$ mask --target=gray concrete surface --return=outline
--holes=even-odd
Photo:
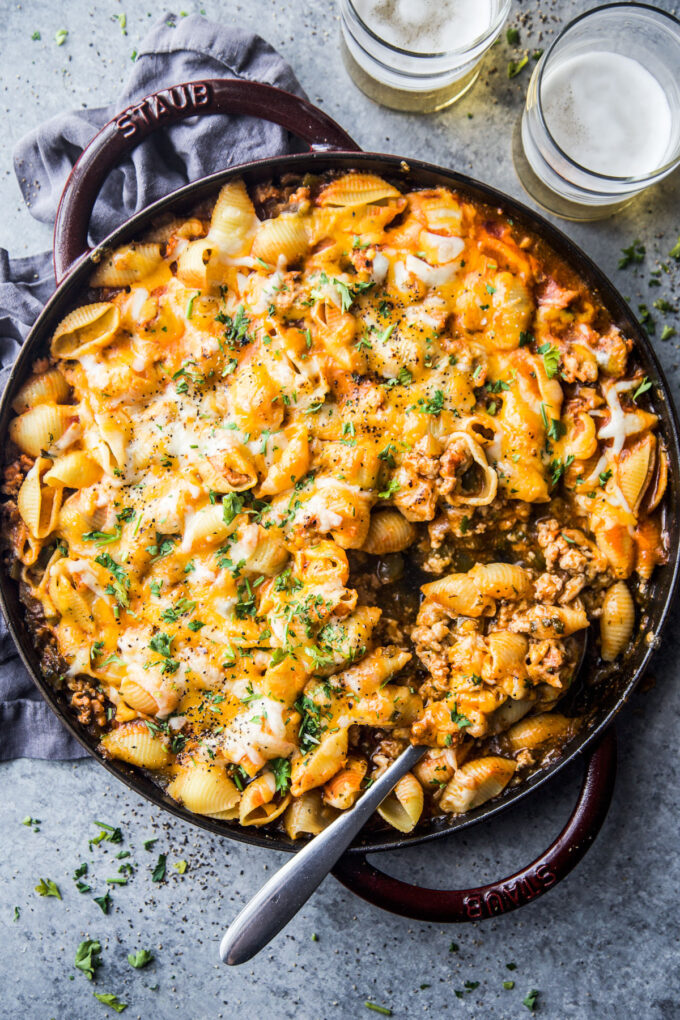
[[[610,815],[592,851],[569,878],[538,902],[504,918],[455,928],[409,922],[369,907],[329,879],[283,934],[255,962],[233,971],[218,964],[217,947],[224,926],[280,861],[281,856],[210,836],[162,815],[112,780],[94,763],[13,762],[0,768],[0,1017],[73,1020],[116,1014],[93,998],[93,992],[114,992],[127,1004],[126,1018],[219,1018],[319,1020],[376,1016],[364,1006],[366,999],[391,1009],[396,1018],[455,1016],[512,1020],[529,1014],[521,1002],[530,989],[539,989],[536,1014],[548,1018],[669,1020],[680,1015],[677,920],[680,697],[680,614],[676,611],[652,670],[656,683],[637,696],[619,721],[620,771]],[[327,0],[293,0],[289,2],[201,0],[208,17],[234,20],[259,31],[291,61],[310,97],[349,128],[362,145],[457,167],[516,195],[521,192],[510,158],[511,129],[523,102],[528,75],[507,80],[508,45],[493,49],[478,87],[458,106],[428,119],[402,115],[373,106],[348,80],[338,55],[335,7]],[[5,3],[0,21],[3,152],[0,168],[0,243],[18,256],[49,246],[49,232],[24,210],[11,167],[10,146],[24,132],[63,107],[98,103],[113,96],[152,14],[116,0]],[[576,767],[511,813],[438,844],[379,857],[381,866],[395,874],[440,887],[488,881],[515,869],[550,842],[572,809],[581,773]],[[662,297],[677,301],[680,264],[653,290],[649,275],[680,234],[680,181],[677,174],[608,223],[563,227],[600,263],[635,305]],[[556,28],[590,2],[513,3],[512,19],[530,15],[521,40],[527,48],[544,45]],[[87,861],[94,894],[101,895],[121,863],[114,854],[129,849],[134,872],[127,886],[110,886],[114,906],[105,917],[90,894],[78,894],[71,876],[78,863]],[[101,940],[103,964],[92,984],[73,965],[76,946],[85,937]],[[647,259],[639,269],[617,270],[619,251],[638,236],[647,246]],[[123,828],[124,843],[87,847],[97,830],[94,817]],[[680,379],[677,337],[656,346],[677,392]],[[141,948],[151,949],[156,959],[143,971],[130,968],[126,955]],[[58,883],[64,899],[38,897],[33,888],[42,876]],[[155,884],[150,873],[159,853],[167,853],[168,878]],[[678,315],[655,313],[657,339],[664,323],[680,328]],[[56,47],[53,36],[61,27],[70,31],[65,45]],[[27,815],[41,819],[38,832],[20,822]],[[113,16],[127,14],[127,36]],[[183,876],[172,866],[179,859],[189,863]],[[466,980],[480,984],[458,998]],[[158,837],[152,851],[142,848],[149,836]]]

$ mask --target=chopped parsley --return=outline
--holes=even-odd
[[[640,384],[637,388],[633,394],[633,401],[637,402],[638,398],[646,392],[651,389],[653,384],[645,375]]]
[[[40,896],[53,897],[57,898],[61,900],[62,898],[60,891],[56,883],[49,879],[41,878],[35,888],[35,890]]]
[[[130,581],[128,575],[120,564],[119,565],[107,551],[99,554],[95,559],[95,562],[109,570],[114,579],[105,589],[105,593],[114,596],[119,606],[125,608],[129,605],[128,591],[130,586]]]
[[[528,332],[520,331],[519,338],[519,347],[521,348],[535,342],[535,338],[532,334]]]
[[[127,1004],[123,1002],[113,993],[101,993],[93,992],[94,997],[99,1001],[115,1010],[117,1013],[121,1013],[127,1008]]]
[[[167,855],[162,853],[159,856],[155,866],[152,871],[152,881],[157,883],[164,880],[166,873],[166,869]]]
[[[366,1008],[382,1015],[389,1016],[389,1017],[393,1016],[393,1012],[390,1008],[379,1005],[371,1001],[367,1000],[364,1004]]]
[[[252,342],[254,338],[248,331],[250,326],[250,322],[245,312],[244,306],[242,304],[238,306],[235,316],[233,318],[225,313],[220,312],[216,317],[216,321],[225,326],[224,338],[228,345],[231,349],[240,348]]]
[[[103,896],[97,897],[93,897],[94,902],[98,904],[103,913],[106,915],[108,915],[112,902],[109,890]]]
[[[509,61],[507,68],[507,77],[511,79],[517,76],[524,68],[528,62],[528,55],[524,54],[518,61]]]
[[[527,1007],[530,1011],[534,1012],[539,993],[537,989],[533,989],[528,992],[527,996],[523,1000],[523,1005]]]
[[[128,954],[127,959],[131,966],[136,969],[140,969],[146,966],[153,961],[154,957],[153,953],[150,950],[142,949],[134,953]]]
[[[85,940],[80,943],[76,950],[74,965],[84,973],[88,980],[92,981],[96,970],[101,964],[100,953],[101,955],[101,943],[97,940]]]
[[[471,726],[472,722],[464,715],[458,712],[458,707],[456,703],[454,703],[454,707],[450,712],[451,721],[455,722],[459,729]]]
[[[552,378],[557,374],[559,367],[561,355],[559,349],[553,346],[549,343],[544,343],[537,348],[537,352],[542,355],[544,365],[548,378]]]
[[[391,478],[385,491],[377,493],[380,499],[390,499],[394,494],[400,490],[400,484],[396,478]]]
[[[640,263],[645,259],[646,249],[639,239],[635,239],[630,246],[621,249],[622,255],[617,266],[620,270],[626,268],[630,265]]]
[[[300,748],[304,755],[319,744],[319,736],[322,731],[321,717],[322,709],[306,695],[301,695],[295,703],[295,707],[302,717],[299,728],[298,737]]]
[[[439,415],[443,409],[444,403],[444,394],[443,390],[436,390],[433,396],[427,400],[421,398],[418,402],[419,407],[422,412],[434,415]]]
[[[225,524],[230,525],[238,514],[242,512],[244,505],[244,498],[236,492],[230,492],[225,495],[222,501],[223,519]]]
[[[291,776],[291,764],[289,760],[283,757],[279,757],[271,760],[269,764],[274,774],[276,785],[276,792],[280,792],[283,796],[287,793],[290,786]]]

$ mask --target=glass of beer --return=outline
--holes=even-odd
[[[431,112],[450,105],[471,88],[479,74],[482,57],[499,35],[510,8],[510,0],[339,0],[341,20],[341,45],[344,62],[353,80],[369,97],[386,106],[416,112]]]
[[[568,24],[542,56],[531,78],[524,112],[514,131],[513,157],[522,185],[534,200],[549,211],[573,220],[595,220],[620,210],[645,188],[668,175],[680,162],[680,22],[670,14],[642,3],[612,3],[585,13]]]

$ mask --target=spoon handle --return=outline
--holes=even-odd
[[[352,809],[344,812],[289,860],[259,891],[242,910],[230,925],[221,942],[220,955],[223,962],[233,966],[246,962],[263,949],[294,916],[323,880],[363,826],[375,809],[394,787],[400,778],[414,766],[427,748],[410,745],[362,795]]]

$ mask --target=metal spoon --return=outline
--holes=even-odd
[[[233,966],[246,962],[259,952],[294,916],[323,880],[383,799],[390,793],[400,778],[416,764],[426,751],[426,746],[413,746],[408,747],[364,793],[350,810],[342,812],[335,820],[298,852],[267,882],[231,923],[221,942],[220,955],[223,962]]]
[[[271,878],[238,914],[223,937],[220,947],[220,957],[227,965],[237,965],[248,961],[269,943],[294,916],[320,884],[378,806],[388,795],[402,776],[412,769],[429,748],[410,745],[361,796],[351,809],[343,812],[328,826],[316,836]],[[588,630],[578,633],[581,642],[574,682],[585,658]]]

